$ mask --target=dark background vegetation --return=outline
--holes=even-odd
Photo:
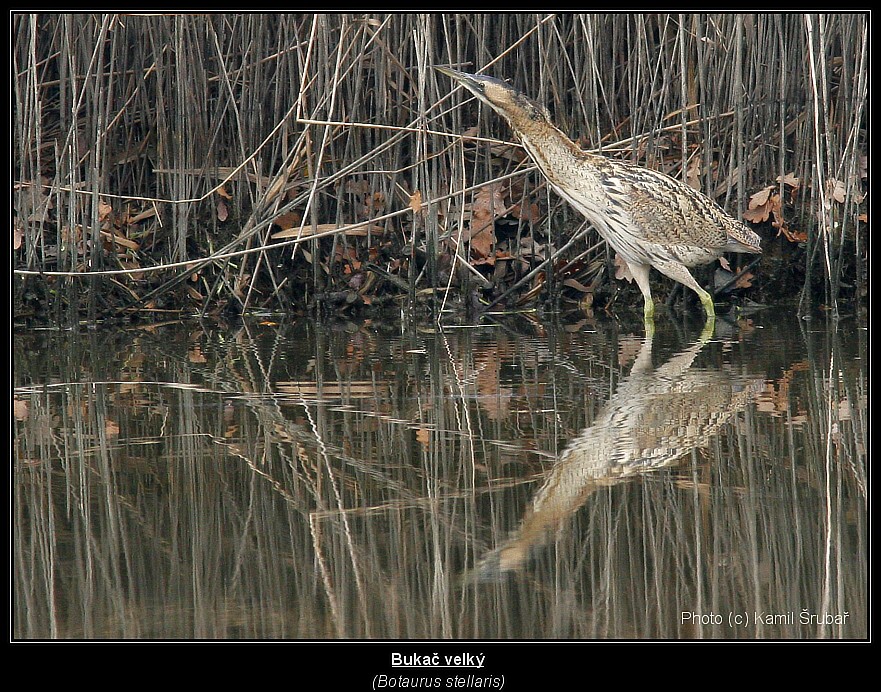
[[[431,68],[441,64],[502,77],[549,107],[558,125],[583,146],[660,169],[699,188],[736,216],[746,219],[763,238],[763,259],[737,286],[749,298],[770,305],[797,298],[800,311],[854,312],[864,305],[867,271],[867,170],[868,16],[860,14],[493,14],[241,14],[237,15],[11,14],[14,311],[16,319],[67,322],[116,314],[158,315],[265,310],[350,312],[378,308],[471,306],[500,299],[507,305],[543,304],[584,311],[641,302],[615,299],[633,288],[614,278],[613,258],[592,230],[563,250],[584,220],[544,187],[504,123]],[[663,298],[673,284],[653,274]],[[698,277],[707,285],[711,269]]]

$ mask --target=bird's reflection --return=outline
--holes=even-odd
[[[522,568],[531,554],[542,545],[601,487],[620,483],[634,476],[672,465],[694,449],[704,446],[732,416],[743,409],[761,385],[761,380],[737,381],[723,369],[693,367],[694,360],[709,340],[713,331],[706,328],[699,340],[658,367],[652,367],[652,335],[644,340],[631,371],[591,425],[570,441],[540,487],[518,528],[506,541],[483,557],[472,571],[464,575],[466,580],[490,581]]]

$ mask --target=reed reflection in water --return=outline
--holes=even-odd
[[[16,339],[13,522],[14,636],[21,638],[449,638],[478,639],[743,637],[863,637],[866,633],[866,418],[865,343],[862,332],[805,331],[779,321],[692,341],[675,332],[659,332],[652,343],[618,333],[614,325],[578,332],[515,324],[443,333],[404,332],[370,324],[340,328],[311,326],[163,327],[155,333],[23,334]],[[802,610],[840,620],[801,623]],[[682,615],[726,615],[723,624]],[[741,624],[728,624],[729,613],[748,615]]]
[[[753,396],[763,388],[763,377],[740,381],[723,368],[693,368],[694,359],[713,335],[705,329],[699,340],[684,351],[673,356],[661,367],[652,365],[652,336],[647,337],[641,346],[629,375],[618,383],[615,393],[600,411],[592,424],[569,443],[537,492],[516,534],[482,560],[473,578],[480,580],[496,578],[504,572],[520,569],[531,551],[540,546],[599,489],[675,463],[693,451],[705,446],[733,415],[743,412]]]

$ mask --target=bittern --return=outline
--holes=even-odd
[[[690,186],[661,172],[583,150],[552,123],[548,110],[500,79],[438,67],[438,71],[462,85],[505,119],[555,191],[585,216],[607,242],[627,264],[644,297],[644,317],[647,327],[653,324],[654,306],[649,283],[649,268],[654,267],[661,273],[693,290],[699,297],[709,321],[716,317],[712,296],[694,280],[688,268],[712,262],[726,252],[761,253],[759,236],[726,213],[718,204]]]
[[[488,581],[522,568],[532,553],[560,533],[561,529],[596,492],[690,459],[694,450],[704,447],[764,389],[764,377],[738,378],[723,368],[696,367],[695,361],[712,336],[708,319],[700,339],[662,364],[653,365],[652,339],[646,339],[639,349],[629,374],[618,381],[616,390],[607,403],[594,413],[592,423],[569,442],[548,470],[543,483],[529,502],[519,528],[463,575],[463,580]]]

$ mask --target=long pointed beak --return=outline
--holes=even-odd
[[[434,69],[452,79],[462,85],[471,88],[475,86],[479,83],[476,75],[458,71],[450,68],[437,66]]]
[[[435,67],[439,72],[449,77],[456,83],[463,86],[481,101],[498,111],[498,107],[487,98],[486,89],[489,85],[496,85],[510,90],[512,88],[501,80],[490,76],[479,74],[473,74],[462,72],[446,67]]]

